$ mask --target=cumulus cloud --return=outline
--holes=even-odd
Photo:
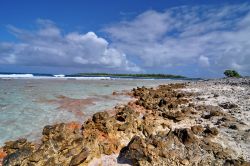
[[[206,67],[208,67],[210,65],[208,57],[202,56],[199,57],[199,62],[201,66]]]
[[[19,42],[12,43],[0,42],[0,64],[14,64],[28,66],[55,66],[87,68],[98,69],[110,69],[108,70],[116,69],[125,71],[136,72],[141,71],[141,69],[133,63],[127,59],[126,54],[114,48],[110,47],[110,44],[103,38],[99,37],[93,32],[89,32],[85,34],[80,34],[76,32],[73,32],[63,35],[61,31],[55,24],[55,23],[49,20],[42,20],[40,19],[37,21],[38,25],[38,29],[31,31],[20,29],[9,25],[10,32],[14,34],[17,38]]]
[[[9,25],[9,31],[17,37],[18,42],[0,42],[0,64],[15,64],[29,66],[61,66],[83,68],[90,68],[94,71],[110,70],[129,71],[140,72],[145,69],[148,72],[178,71],[178,74],[185,74],[189,70],[194,69],[194,73],[200,76],[205,73],[211,76],[217,73],[222,73],[223,70],[232,68],[240,71],[240,73],[250,75],[250,4],[246,3],[245,4],[217,6],[184,6],[171,8],[164,11],[149,10],[142,13],[130,20],[112,24],[103,29],[107,34],[111,42],[97,35],[93,32],[89,32],[85,34],[81,34],[77,32],[63,33],[61,29],[57,27],[55,23],[49,20],[37,20],[38,28],[35,30],[23,30]]]
[[[145,12],[139,15],[135,18],[129,21],[123,21],[104,28],[104,31],[110,35],[112,40],[112,46],[124,52],[128,55],[134,55],[142,61],[142,67],[153,67],[166,66],[171,68],[175,66],[191,66],[199,68],[208,68],[209,71],[221,71],[228,68],[237,69],[246,74],[250,74],[250,42],[249,38],[250,34],[250,4],[240,4],[238,5],[210,6],[195,6],[197,7],[184,6],[168,9],[162,12],[151,10]]]

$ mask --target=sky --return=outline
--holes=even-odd
[[[224,69],[236,69],[241,75],[250,75],[250,1],[242,0],[205,0],[135,0],[76,0],[72,1],[66,0],[0,0],[0,72],[41,73],[66,74],[84,72],[132,73],[155,73],[176,74],[191,77],[202,77],[207,78],[222,77]]]

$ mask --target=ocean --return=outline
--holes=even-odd
[[[132,99],[126,95],[116,95],[126,90],[130,90],[139,86],[155,86],[175,81],[176,80],[158,79],[123,79],[89,78],[74,79],[68,78],[59,78],[37,77],[31,78],[27,75],[22,77],[4,77],[0,78],[0,146],[4,144],[4,142],[21,138],[26,138],[29,140],[33,141],[40,137],[44,126],[58,123],[75,121],[83,123],[88,118],[92,115],[97,112],[111,109],[118,104],[128,103],[127,102]],[[114,96],[113,92],[116,92]]]

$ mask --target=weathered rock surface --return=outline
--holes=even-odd
[[[242,126],[233,115],[228,112],[224,111],[224,107],[217,105],[209,105],[205,103],[199,103],[206,101],[206,96],[203,101],[197,98],[198,94],[195,92],[189,92],[181,90],[188,85],[182,84],[160,85],[157,89],[141,87],[141,88],[133,89],[132,94],[138,99],[133,103],[114,108],[112,115],[107,112],[100,112],[95,114],[89,119],[81,125],[81,124],[74,122],[67,124],[62,123],[50,126],[45,126],[43,130],[43,136],[39,145],[29,142],[24,139],[7,142],[3,148],[3,165],[7,166],[12,165],[30,166],[34,165],[45,166],[68,166],[87,165],[94,159],[102,157],[104,155],[119,155],[117,159],[118,163],[125,163],[135,165],[240,165],[249,165],[245,158],[236,153],[234,149],[220,141],[224,128],[236,132],[241,132],[242,140],[249,143],[249,129],[241,130]],[[230,105],[226,105],[228,110],[238,109],[238,103],[236,107]],[[218,99],[222,95],[216,95]]]

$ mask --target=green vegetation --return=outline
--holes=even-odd
[[[225,76],[230,77],[234,77],[238,78],[242,76],[236,71],[234,70],[225,70],[224,73]]]
[[[112,77],[131,77],[148,78],[173,78],[177,79],[186,78],[186,77],[178,75],[164,74],[118,74],[102,73],[80,73],[76,74],[68,75],[66,76],[75,77],[92,76],[109,77],[109,76]]]

